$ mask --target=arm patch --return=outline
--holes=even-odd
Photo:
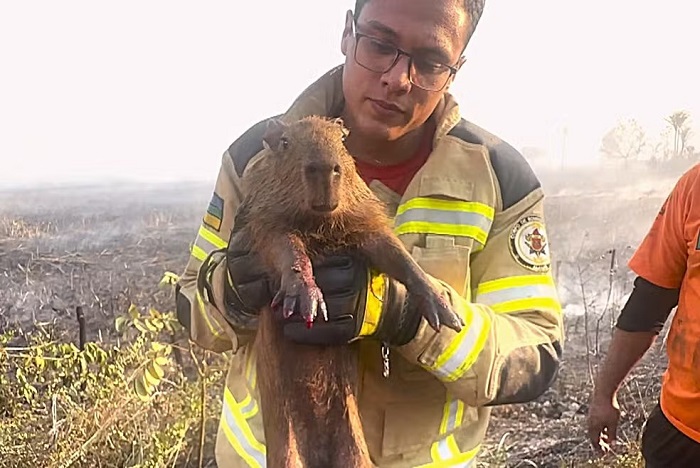
[[[535,189],[540,188],[541,184],[530,165],[521,153],[509,144],[492,134],[463,118],[448,134],[469,143],[482,145],[488,148],[491,164],[499,184],[504,210],[514,205]]]
[[[252,126],[247,130],[228,147],[228,152],[232,159],[237,176],[242,177],[243,173],[249,162],[255,155],[263,149],[262,139],[266,129],[268,121],[282,115],[278,115],[258,122]]]

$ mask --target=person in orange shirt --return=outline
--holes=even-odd
[[[620,313],[609,349],[595,385],[588,414],[588,435],[595,449],[600,453],[607,451],[615,440],[620,411],[616,396],[621,383],[654,342],[674,307],[678,307],[670,325],[667,343],[668,367],[663,375],[660,399],[645,423],[642,438],[642,454],[648,468],[667,467],[700,467],[700,164],[696,164],[682,175],[661,208],[646,236],[629,262],[630,269],[637,275],[631,295]]]

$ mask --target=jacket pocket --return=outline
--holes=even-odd
[[[448,284],[462,297],[468,297],[470,290],[470,264],[471,246],[455,245],[453,237],[426,235],[426,247],[413,246],[412,256],[423,270],[431,276]]]
[[[385,409],[384,426],[384,433],[382,441],[382,457],[389,457],[414,452],[418,457],[422,453],[429,457],[432,443],[447,435],[440,432],[445,412],[456,406],[455,399],[448,405],[446,401],[446,395],[443,391],[441,394],[426,395],[422,401],[413,403],[405,402],[388,404]],[[454,425],[451,431],[460,441],[473,438],[473,434],[479,422],[479,413],[476,408],[462,405],[461,418],[458,422],[453,416],[449,419]],[[472,444],[468,443],[469,449]]]
[[[412,402],[388,403],[385,409],[384,430],[382,441],[382,457],[389,457],[417,451],[424,447],[429,454],[430,443],[439,429],[442,417],[442,410],[445,398],[441,399],[436,395],[425,395],[421,402]]]

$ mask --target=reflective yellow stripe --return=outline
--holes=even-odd
[[[201,225],[198,232],[198,235],[205,239],[210,243],[215,246],[215,248],[219,249],[223,248],[227,246],[227,242],[211,231],[206,228],[205,226]]]
[[[561,308],[556,287],[550,274],[543,275],[533,275],[515,276],[488,281],[480,284],[477,289],[475,302],[490,306],[496,313],[505,313],[533,309],[540,309],[551,310],[561,313]]]
[[[472,468],[476,466],[476,456],[482,447],[479,445],[474,448],[466,452],[461,453],[450,459],[449,460],[435,461],[425,464],[417,466],[416,468]]]
[[[243,401],[239,403],[239,408],[242,415],[245,419],[250,419],[258,413],[259,408],[256,400],[252,396],[249,391]]]
[[[442,381],[451,382],[458,380],[473,364],[484,347],[490,328],[491,323],[488,314],[477,304],[471,304],[467,307],[469,312],[465,318],[466,326],[458,333],[450,344],[438,357],[433,365],[426,368]]]
[[[371,269],[369,273],[370,281],[368,286],[365,307],[365,312],[363,322],[358,336],[367,336],[371,335],[375,332],[380,321],[386,287],[387,277],[379,272]]]
[[[431,445],[431,457],[434,462],[443,461],[447,461],[459,456],[461,452],[452,433],[455,429],[461,425],[464,412],[464,404],[461,400],[454,398],[449,392],[443,410],[443,415],[439,431],[440,435],[449,434]]]
[[[220,424],[228,442],[229,442],[239,456],[244,459],[248,466],[262,468],[266,467],[266,447],[256,439],[251,429],[240,410],[240,406],[236,401],[229,389],[225,386],[224,391],[224,399],[222,407],[222,415],[220,420]]]
[[[207,311],[205,303],[199,291],[195,291],[195,297],[197,301],[198,309],[207,326],[214,337],[218,337],[223,336],[224,332],[216,321],[212,321]]]
[[[206,257],[214,250],[223,248],[227,246],[227,242],[209,230],[204,225],[200,225],[197,236],[191,248],[192,255],[200,261],[205,261]]]
[[[491,306],[495,313],[510,313],[528,310],[552,310],[558,313],[562,312],[561,306],[558,300],[553,298],[531,298],[527,299],[522,299],[509,301]]]
[[[470,237],[485,245],[493,221],[494,213],[493,207],[482,203],[435,199],[423,197],[418,197],[409,200],[398,207],[396,216],[394,221],[396,234],[419,233]]]
[[[257,382],[257,370],[256,365],[254,348],[249,345],[247,352],[248,353],[246,359],[244,373],[245,373],[245,377],[251,389],[255,389]]]
[[[194,244],[192,244],[191,251],[192,256],[194,257],[201,262],[205,261],[207,257],[208,253],[198,246]]]

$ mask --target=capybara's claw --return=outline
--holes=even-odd
[[[307,328],[311,328],[314,320],[318,314],[319,307],[327,321],[327,308],[321,291],[315,283],[312,281],[303,285],[300,292],[300,307],[301,313],[307,324]]]
[[[297,299],[295,296],[286,296],[284,299],[284,303],[282,313],[283,311],[283,318],[289,318],[294,312]]]
[[[439,332],[440,324],[440,320],[437,312],[434,308],[430,307],[424,311],[424,317],[428,323],[434,330]]]
[[[423,315],[429,324],[435,331],[439,332],[441,324],[458,332],[462,329],[464,323],[460,316],[454,312],[447,301],[442,295],[430,291],[424,298],[427,306],[423,308]]]
[[[460,331],[465,324],[461,317],[452,311],[449,306],[446,308],[440,308],[440,319],[443,324],[448,327],[458,332]]]
[[[286,289],[280,288],[276,294],[273,298],[271,302],[271,309],[276,312],[280,305],[281,304],[283,318],[287,318],[291,316],[294,312],[296,304],[297,298],[298,297],[294,296],[288,295]]]

